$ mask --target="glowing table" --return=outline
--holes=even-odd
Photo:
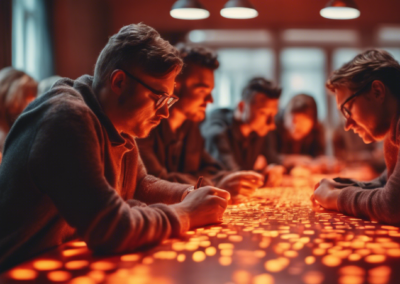
[[[309,198],[312,188],[299,182],[296,187],[288,187],[258,190],[254,196],[245,203],[229,206],[224,216],[224,223],[188,232],[185,239],[177,240],[168,240],[156,247],[144,252],[107,257],[96,257],[89,252],[84,242],[70,242],[38,258],[20,265],[0,276],[0,283],[20,283],[23,278],[28,283],[64,283],[82,284],[89,283],[235,283],[241,284],[250,283],[308,283],[312,284],[327,283],[400,283],[400,253],[400,229],[335,213],[317,210],[313,212]]]

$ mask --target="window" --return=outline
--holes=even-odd
[[[247,48],[227,48],[218,50],[218,58],[220,62],[220,67],[215,73],[215,83],[216,83],[213,95],[214,99],[214,103],[208,106],[212,109],[220,107],[225,107],[234,108],[239,101],[244,87],[250,79],[256,76],[261,76],[273,81],[274,65],[274,54],[272,50],[267,48],[261,48],[255,49]]]
[[[325,70],[325,54],[323,50],[319,48],[285,48],[280,55],[280,60],[282,68],[281,79],[281,85],[283,89],[282,95],[280,101],[280,108],[283,109],[292,97],[298,94],[304,93],[312,96],[315,98],[318,108],[318,116],[320,120],[325,120],[327,111],[325,84],[326,77]]]

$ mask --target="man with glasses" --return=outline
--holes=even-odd
[[[15,123],[7,138],[0,175],[0,272],[43,251],[76,237],[82,238],[90,248],[98,253],[118,253],[157,243],[168,237],[178,236],[188,229],[220,221],[229,197],[229,192],[211,187],[204,187],[192,192],[193,187],[160,180],[147,174],[140,158],[135,139],[145,136],[165,118],[169,117],[169,108],[177,99],[173,94],[176,75],[181,71],[182,63],[177,50],[166,41],[152,28],[143,24],[133,25],[124,27],[110,39],[98,58],[93,76],[84,75],[76,80],[64,79],[57,82],[51,90],[29,105]]]
[[[384,141],[384,153],[387,170],[378,178],[370,182],[358,182],[354,180],[337,178],[333,180],[324,179],[316,185],[316,189],[311,199],[328,209],[337,210],[345,214],[360,217],[391,224],[400,224],[400,209],[398,205],[400,194],[400,172],[398,151],[400,142],[400,65],[390,54],[382,50],[369,50],[357,56],[338,70],[336,70],[328,81],[327,87],[335,93],[338,108],[346,119],[345,128],[348,132],[351,129],[361,137],[366,144],[375,141]]]
[[[209,49],[199,46],[180,44],[178,49],[184,62],[183,70],[176,80],[175,95],[180,99],[171,109],[171,115],[167,120],[163,120],[158,127],[154,129],[147,139],[138,140],[141,156],[149,173],[166,180],[195,185],[199,176],[204,176],[203,184],[213,185],[226,190],[233,194],[249,195],[257,188],[263,184],[263,176],[251,171],[235,172],[224,171],[220,164],[209,155],[204,147],[204,141],[200,133],[198,123],[205,119],[206,106],[214,101],[211,93],[214,87],[214,71],[219,65],[216,55]]]

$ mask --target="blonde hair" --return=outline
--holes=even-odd
[[[335,89],[339,87],[345,87],[355,92],[359,90],[368,83],[374,80],[380,80],[391,90],[393,94],[400,97],[400,65],[388,52],[378,49],[370,49],[358,55],[352,60],[344,65],[339,69],[333,72],[326,84],[327,88],[334,92]]]
[[[37,92],[37,82],[31,77],[22,71],[17,70],[11,67],[6,67],[0,71],[0,127],[7,133],[16,119],[26,106],[27,97],[29,94],[26,90],[26,88],[30,88],[35,97]]]

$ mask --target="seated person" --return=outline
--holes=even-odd
[[[18,117],[30,102],[35,99],[37,92],[37,82],[23,71],[16,70],[12,67],[7,67],[0,70],[0,163],[6,137],[12,126]]]
[[[363,52],[341,68],[335,71],[328,81],[327,87],[335,93],[338,108],[342,113],[346,120],[345,128],[347,131],[351,129],[361,137],[365,143],[384,140],[384,153],[387,169],[379,178],[367,183],[344,179],[338,179],[332,180],[324,179],[318,184],[312,198],[325,208],[339,211],[345,214],[369,219],[390,224],[400,224],[400,208],[398,204],[400,192],[400,176],[399,157],[398,153],[400,140],[400,64],[386,51],[373,49]]]
[[[160,37],[154,29],[143,24],[124,26],[117,34],[111,37],[99,56],[95,68],[94,76],[84,75],[76,80],[64,79],[57,82],[50,91],[30,104],[21,115],[9,133],[0,170],[0,272],[18,263],[78,236],[84,240],[90,249],[98,253],[118,253],[157,243],[166,238],[178,236],[190,228],[220,221],[230,193],[213,187],[204,187],[188,193],[193,187],[161,180],[147,174],[140,157],[134,138],[146,136],[161,119],[169,115],[168,109],[173,102],[172,95],[175,77],[180,71],[182,62],[176,49]],[[147,206],[141,202],[158,204]]]
[[[175,95],[180,99],[171,109],[170,117],[166,120],[162,120],[159,126],[154,129],[146,139],[137,140],[142,159],[149,173],[157,177],[171,181],[183,183],[195,184],[199,176],[204,176],[204,184],[213,185],[229,191],[233,194],[248,195],[263,184],[263,177],[255,172],[243,172],[233,173],[222,171],[221,165],[204,150],[204,141],[200,133],[198,123],[204,119],[207,104],[213,102],[211,93],[214,87],[214,71],[219,65],[216,55],[211,51],[203,47],[180,44],[178,48],[185,64],[182,73],[176,78]]]
[[[234,171],[243,170],[258,170],[268,175],[267,184],[270,186],[279,185],[282,179],[283,167],[275,164],[280,164],[280,160],[277,154],[275,140],[268,133],[275,128],[274,118],[278,111],[278,106],[281,89],[275,86],[269,81],[263,78],[252,78],[242,92],[242,98],[235,109],[228,109],[224,108],[215,110],[209,114],[207,120],[202,124],[201,129],[202,134],[206,142],[206,148],[209,153],[222,164],[228,170]]]
[[[318,162],[311,160],[325,154],[325,135],[323,126],[319,123],[318,119],[317,104],[312,96],[305,94],[300,94],[295,96],[291,99],[281,115],[278,115],[277,122],[276,139],[277,149],[281,156],[283,165],[288,169],[298,166],[305,166],[311,168],[318,168]]]

